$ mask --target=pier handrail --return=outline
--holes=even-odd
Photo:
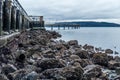
[[[21,12],[25,15],[28,20],[30,20],[30,19],[27,13],[20,3],[19,2],[18,0],[11,0],[13,1],[13,5],[15,5],[20,11],[21,9]]]

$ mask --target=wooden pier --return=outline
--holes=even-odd
[[[43,19],[43,16],[29,16],[21,5],[18,1],[19,0],[0,0],[0,36],[13,33],[18,31],[20,31],[18,32],[23,31],[27,29],[35,27],[39,28],[43,28],[46,26],[44,25],[45,23]],[[71,24],[63,23],[65,24],[56,23],[54,24],[45,25],[48,27],[51,27],[51,31],[52,30],[57,27],[58,29],[58,30],[62,29],[66,30],[64,29],[79,29],[80,27],[80,25],[78,24]]]
[[[18,1],[19,0],[0,0],[0,36],[4,34],[4,32],[6,32],[10,34],[11,33],[16,31],[17,29],[19,31],[27,29],[31,26],[29,26],[31,20],[30,19],[28,15],[21,5]]]
[[[78,24],[61,24],[57,23],[59,24],[48,24],[45,26],[51,28],[51,30],[54,30],[54,28],[58,28],[58,30],[64,29],[62,30],[71,29],[79,29],[80,27],[80,25]]]

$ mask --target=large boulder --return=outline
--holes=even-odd
[[[66,67],[61,70],[61,75],[67,79],[68,80],[82,80],[84,70],[83,72],[83,69],[80,67]]]
[[[43,59],[38,61],[37,64],[38,67],[42,68],[42,70],[50,69],[55,68],[60,68],[64,67],[64,63],[63,65],[59,60],[52,58],[45,58]]]
[[[94,50],[94,46],[89,45],[85,44],[83,47],[83,49],[90,51],[93,51]]]
[[[56,44],[55,47],[55,49],[59,50],[63,49],[64,50],[68,49],[62,44]]]
[[[88,59],[82,59],[80,62],[80,64],[83,68],[89,65],[92,65],[93,64],[92,61],[91,61]]]
[[[108,62],[108,68],[111,69],[117,69],[115,68],[120,67],[120,62],[117,62],[113,60],[112,60]]]
[[[70,55],[70,59],[74,61],[74,60],[81,59],[78,55]]]
[[[59,37],[61,37],[61,36],[58,32],[54,31],[49,31],[50,34],[51,32],[52,38],[56,38],[55,39]]]
[[[77,55],[82,59],[89,59],[89,57],[90,57],[88,52],[84,50],[79,50],[74,53]]]
[[[101,67],[97,65],[89,65],[85,67],[84,70],[84,79],[88,80],[92,80],[92,78],[96,78],[94,77],[99,78],[102,73]]]
[[[30,72],[24,69],[20,69],[22,70],[19,70],[15,72],[8,75],[9,80],[37,80],[38,78],[38,74],[34,71]]]
[[[118,56],[117,56],[113,59],[117,62],[119,62],[120,61],[120,57]]]
[[[2,54],[6,55],[11,54],[11,50],[4,46],[0,47],[0,56]]]
[[[7,64],[9,65],[4,65],[6,66],[2,67],[2,73],[6,75],[9,75],[7,74],[12,73],[16,71],[17,69],[14,65],[10,64]]]
[[[61,68],[49,69],[48,69],[44,71],[40,74],[40,79],[47,79],[60,80],[82,80],[83,74],[83,69],[80,67],[74,67],[70,66],[70,67]]]
[[[109,49],[107,49],[106,48],[105,53],[112,54],[113,54],[113,50]]]
[[[1,74],[0,75],[0,80],[9,80],[5,75]]]
[[[46,58],[55,58],[55,52],[50,49],[46,50],[45,49],[42,53],[42,55]]]
[[[68,41],[68,44],[72,46],[73,45],[78,45],[78,41],[76,40],[72,40]]]
[[[94,63],[100,65],[104,66],[108,66],[108,58],[107,54],[103,53],[96,53],[94,54],[92,59]]]

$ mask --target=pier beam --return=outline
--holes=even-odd
[[[0,0],[0,37],[2,35],[3,25],[3,0]]]
[[[11,20],[11,13],[12,1],[10,0],[5,0],[4,7],[4,26],[3,27],[4,31],[6,31],[10,33]]]
[[[11,13],[12,11],[11,16],[11,29],[15,31],[16,29],[16,6],[12,6],[12,10]]]

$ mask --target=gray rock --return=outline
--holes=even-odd
[[[59,60],[52,58],[46,58],[41,60],[40,59],[37,63],[37,66],[42,68],[42,70],[56,68],[60,68],[64,67],[64,63],[63,65]]]
[[[93,63],[104,66],[108,66],[108,59],[109,61],[107,54],[103,53],[95,53],[92,58]]]
[[[80,50],[79,52],[79,50],[74,53],[77,55],[82,59],[89,59],[90,57],[88,52],[84,50]]]
[[[5,75],[1,74],[0,75],[0,80],[9,80]]]
[[[99,78],[102,73],[101,67],[97,65],[89,65],[85,67],[84,70],[84,77],[88,80],[92,80],[90,79],[96,77]]]
[[[34,72],[29,73],[22,78],[21,80],[37,80],[38,76],[38,74],[37,73],[33,71]]]
[[[112,60],[108,62],[108,68],[111,69],[117,69],[115,68],[120,67],[120,62],[117,62]]]
[[[72,45],[78,45],[78,41],[76,40],[71,40],[67,42],[69,43],[67,44]]]
[[[113,50],[109,49],[107,49],[106,48],[105,53],[112,54],[113,54]]]
[[[41,78],[39,79],[50,79],[57,80],[55,79],[63,80],[82,80],[83,74],[83,69],[80,67],[75,67],[69,66],[71,67],[58,68],[52,69],[48,69],[42,72],[39,77]],[[62,79],[60,79],[60,78],[61,78]]]
[[[14,65],[8,64],[9,65],[4,65],[6,66],[2,67],[2,73],[4,73],[5,75],[9,75],[7,74],[12,73],[16,71],[17,69]]]

